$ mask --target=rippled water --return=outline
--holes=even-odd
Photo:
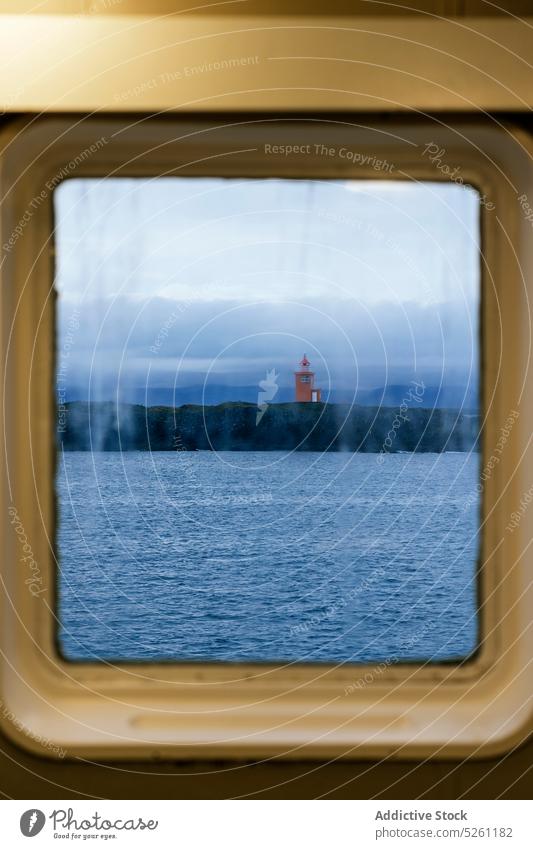
[[[478,454],[386,454],[381,464],[375,454],[244,452],[70,453],[61,456],[57,484],[60,511],[58,527],[60,648],[68,659],[177,659],[333,661],[399,659],[454,659],[475,650],[477,627],[475,570],[478,546],[478,506],[474,496],[478,473]]]

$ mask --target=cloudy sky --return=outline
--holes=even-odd
[[[478,371],[479,205],[474,190],[437,182],[250,180],[195,178],[67,180],[55,191],[57,255],[56,285],[59,293],[59,353],[68,341],[68,383],[74,394],[96,397],[112,393],[119,378],[122,397],[131,389],[146,386],[182,387],[196,385],[256,386],[268,370],[275,368],[282,386],[292,384],[292,372],[305,350],[324,389],[352,390],[408,382],[416,376],[436,384],[475,385]]]

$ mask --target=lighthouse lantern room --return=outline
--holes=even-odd
[[[296,402],[320,402],[321,398],[321,389],[315,388],[314,383],[315,373],[310,368],[310,362],[305,353],[299,364],[299,368],[295,373],[295,398]]]

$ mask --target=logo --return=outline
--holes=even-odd
[[[266,372],[266,379],[259,382],[259,386],[261,390],[258,394],[256,420],[256,426],[259,424],[268,407],[268,403],[273,400],[278,391],[277,377],[279,376],[274,369]]]
[[[45,815],[41,810],[35,809],[30,809],[23,813],[20,819],[20,829],[23,835],[27,837],[32,837],[40,833],[44,826],[46,819]]]

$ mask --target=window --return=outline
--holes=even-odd
[[[528,138],[464,123],[448,127],[410,124],[364,127],[327,121],[196,123],[152,120],[128,125],[108,119],[73,123],[68,118],[37,121],[2,153],[2,173],[11,177],[2,215],[2,296],[5,333],[7,498],[5,537],[11,549],[4,568],[9,601],[5,608],[5,701],[19,726],[5,722],[7,733],[40,752],[42,739],[87,757],[201,756],[209,746],[209,755],[375,756],[400,748],[407,755],[484,755],[511,746],[525,734],[528,648],[519,637],[527,620],[524,521],[505,531],[526,487],[520,462],[529,431],[521,393],[527,347],[527,306],[529,225],[513,190],[529,175]],[[83,262],[74,261],[80,292],[87,274],[114,297],[104,259],[119,230],[111,223],[117,192],[129,184],[161,186],[163,181],[205,181],[222,180],[266,186],[322,186],[337,192],[341,184],[357,181],[356,201],[364,181],[378,179],[392,200],[406,181],[418,192],[436,190],[470,203],[466,241],[445,253],[456,268],[481,231],[481,288],[477,249],[471,253],[471,286],[465,324],[446,318],[446,397],[426,408],[439,428],[428,432],[418,399],[412,396],[412,422],[368,433],[383,437],[383,461],[407,465],[411,457],[431,465],[432,450],[413,453],[410,440],[419,436],[458,440],[460,455],[440,451],[442,510],[426,503],[436,487],[419,492],[416,521],[431,512],[454,532],[445,540],[450,561],[460,549],[459,594],[439,586],[439,599],[452,599],[455,648],[435,653],[433,646],[380,645],[380,652],[357,657],[337,648],[321,657],[316,639],[309,654],[240,655],[233,645],[225,658],[203,648],[194,658],[193,651],[140,651],[146,636],[141,608],[150,596],[136,580],[130,589],[124,564],[114,563],[123,594],[131,591],[126,629],[131,650],[118,641],[102,652],[101,633],[84,631],[97,609],[101,573],[83,598],[76,562],[90,575],[91,551],[67,537],[77,533],[69,513],[69,491],[84,522],[98,486],[104,498],[92,517],[100,528],[102,502],[131,522],[136,497],[150,497],[151,479],[141,464],[152,456],[135,440],[168,435],[168,419],[158,413],[146,428],[148,407],[175,406],[158,402],[159,379],[142,381],[149,404],[136,396],[137,337],[122,333],[133,326],[125,309],[117,311],[116,335],[126,355],[118,371],[102,312],[98,313],[102,333],[86,336],[95,352],[94,369],[82,376],[94,396],[72,398],[72,377],[87,357],[79,342],[88,329],[68,292],[73,280],[64,264],[70,248],[83,250]],[[75,404],[82,424],[89,404],[110,405],[107,424],[98,416],[96,430],[106,449],[125,439],[142,455],[133,494],[121,486],[127,475],[103,468],[119,456],[128,465],[136,451],[103,451],[90,475],[64,475],[76,460],[71,450],[56,460],[55,446],[70,435]],[[306,350],[322,402],[303,414],[321,416],[337,403],[330,395],[346,388],[341,367],[333,378],[321,364],[320,352],[299,343],[293,359],[280,358],[287,392]],[[359,417],[385,409],[403,410],[403,380],[368,381],[355,384]],[[303,641],[352,612],[328,597],[329,609],[297,611],[298,623],[311,626],[292,636]],[[352,455],[378,466],[381,442],[371,451],[317,449],[333,465],[316,469],[320,494],[335,475],[331,468]],[[213,458],[217,452],[186,442],[184,427],[172,431],[174,460]],[[307,507],[300,549],[304,589],[307,551],[320,544],[322,531]],[[83,202],[83,244],[67,230],[75,221],[68,193],[93,194],[96,206]],[[220,401],[226,411],[225,427],[206,429],[210,437],[244,439],[247,429],[229,428],[235,397]],[[423,321],[416,325],[429,347],[415,365],[430,370],[434,327]],[[159,370],[172,327],[147,341]],[[143,427],[116,417],[117,403],[139,406]],[[143,227],[137,242],[138,259],[155,255],[145,241],[162,237]],[[214,498],[245,497],[246,491],[223,480]],[[460,162],[463,187],[449,180],[442,165]],[[401,391],[373,404],[372,390],[400,386]],[[134,220],[143,221],[144,189],[130,209]],[[410,488],[395,492],[399,512],[413,500]],[[304,266],[307,287],[323,285],[311,264]],[[236,286],[233,266],[220,264],[227,287]],[[142,541],[127,533],[123,541],[143,556]],[[329,151],[352,150],[352,157],[320,155],[325,140]],[[466,382],[452,383],[465,361],[471,367]],[[452,384],[469,403],[449,404]],[[460,462],[465,444],[472,445],[468,472]],[[198,615],[201,583],[191,571]],[[57,323],[53,284],[54,262],[58,272]],[[276,405],[266,398],[262,425]],[[257,398],[250,401],[255,419],[263,412]],[[295,440],[292,419],[280,433]],[[313,231],[298,236],[299,246],[313,240]],[[398,266],[407,280],[406,257],[398,255]],[[158,266],[149,262],[143,273],[157,277]],[[308,465],[310,452],[298,451],[295,459]],[[325,435],[316,429],[303,431],[307,440]],[[105,546],[103,534],[91,537],[90,545]],[[134,282],[132,267],[114,267]],[[431,385],[423,375],[412,395]],[[264,584],[281,577],[269,567]],[[210,546],[212,526],[198,544]],[[259,373],[265,394],[272,378]],[[268,503],[247,504],[257,515]],[[191,359],[213,358],[198,348]],[[243,598],[231,600],[241,617]],[[164,516],[163,533],[176,532]],[[133,644],[130,611],[138,626]],[[481,451],[473,448],[481,424]],[[351,481],[353,510],[360,509]],[[137,309],[143,299],[130,288]],[[241,507],[219,502],[222,511]],[[173,313],[161,314],[162,329]],[[301,263],[317,257],[303,251]],[[403,340],[391,330],[391,345]],[[372,544],[376,526],[366,526]],[[87,617],[76,619],[86,601]],[[173,393],[193,384],[176,383]],[[233,387],[241,366],[231,372]],[[84,451],[80,462],[97,455]],[[431,152],[438,142],[441,160]],[[447,513],[455,506],[455,525]],[[106,388],[109,372],[116,382]],[[239,538],[240,555],[247,541]]]
[[[55,192],[58,317],[58,595],[59,645],[67,660],[171,660],[289,662],[382,662],[459,660],[477,650],[477,576],[479,545],[479,197],[472,188],[435,182],[173,177],[154,179],[70,179]],[[302,360],[324,388],[325,407],[306,407],[299,402],[316,402],[316,391],[300,398],[293,383],[312,384],[312,374],[298,374]]]

